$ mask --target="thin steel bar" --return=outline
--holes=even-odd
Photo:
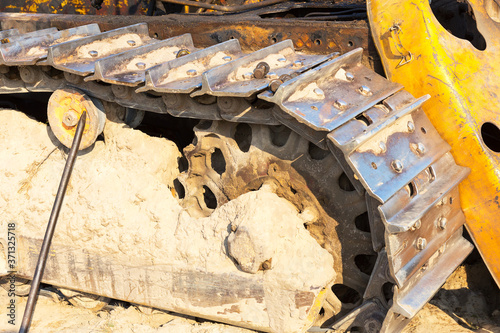
[[[28,333],[31,322],[38,295],[41,279],[43,275],[50,246],[67,187],[77,155],[86,121],[86,112],[84,111],[80,118],[72,145],[70,149],[59,186],[49,220],[35,271],[30,290],[23,318],[20,328],[19,333]]]

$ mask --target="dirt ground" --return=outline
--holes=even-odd
[[[132,332],[140,333],[159,332],[173,332],[212,333],[221,332],[236,333],[253,332],[249,330],[205,321],[197,318],[187,317],[148,308],[139,308],[127,303],[115,302],[101,310],[96,312],[69,304],[62,295],[49,287],[41,293],[32,323],[31,332]],[[478,255],[475,251],[463,265],[455,271],[435,297],[413,319],[403,332],[427,333],[432,332],[500,332],[500,292]],[[27,297],[16,297],[15,325],[9,324],[8,307],[11,298],[5,289],[0,288],[0,332],[17,332],[24,312]],[[176,146],[164,147],[162,151],[169,149],[173,152],[162,157],[158,154],[150,157],[154,162],[141,170],[144,175],[151,173],[161,178],[158,187],[162,182],[170,184],[176,175],[164,165],[173,165],[178,153]],[[34,189],[30,189],[31,201],[40,204],[33,208],[33,214],[47,214],[52,198],[41,196],[36,198]],[[20,144],[19,140],[7,141],[14,136],[5,134],[4,141],[0,143],[6,149],[3,156],[7,156],[8,145]],[[132,151],[143,145],[137,140],[129,140],[123,149]],[[6,195],[0,197],[0,211],[4,211],[11,198]],[[46,167],[37,171],[39,179],[46,171],[46,179],[50,179],[52,171]],[[12,169],[12,161],[0,160],[0,168]],[[100,202],[90,202],[94,210],[105,210],[98,205],[109,207]],[[98,229],[90,219],[85,226],[88,230]],[[110,187],[114,194],[120,192],[119,181],[115,181],[117,188]],[[119,146],[123,143],[109,139],[105,143]],[[36,188],[40,186],[33,177],[29,182]],[[115,157],[105,154],[109,165]],[[96,231],[94,239],[98,237],[108,237],[107,233],[99,236]],[[24,220],[35,222],[31,215]],[[110,243],[108,239],[103,238],[100,243]],[[59,158],[57,164],[63,165],[63,158]],[[119,175],[129,175],[125,169]],[[33,147],[33,151],[38,153],[39,147]],[[152,193],[145,193],[143,197],[150,197]],[[80,240],[85,232],[81,231],[82,235],[76,234]],[[54,190],[46,189],[44,193],[50,193]],[[145,214],[138,211],[137,218]],[[39,135],[47,135],[42,129]],[[34,136],[34,130],[26,130]],[[111,208],[106,211],[111,216]],[[39,229],[35,224],[32,230]],[[158,204],[163,210],[165,205]],[[148,237],[143,243],[150,242]],[[3,191],[10,194],[15,191]],[[92,196],[85,196],[89,201]],[[163,216],[169,212],[158,214]],[[41,139],[37,144],[43,144]],[[100,150],[96,147],[94,153]],[[4,219],[9,214],[3,214]],[[234,264],[229,260],[229,266]],[[46,138],[48,146],[50,141]],[[148,178],[142,182],[147,183]]]
[[[197,318],[187,317],[148,308],[141,308],[125,303],[118,303],[97,312],[73,306],[54,291],[44,290],[39,298],[30,332],[67,332],[88,333],[92,332],[157,333],[250,333],[250,330],[204,321]],[[474,259],[475,263],[461,266],[448,280],[441,290],[413,319],[405,329],[404,333],[418,333],[441,332],[459,333],[464,332],[500,333],[499,291],[488,276],[484,265],[478,260]],[[0,288],[0,332],[18,332],[27,297],[16,298],[17,305],[15,326],[9,325],[5,310],[9,300],[6,289]]]

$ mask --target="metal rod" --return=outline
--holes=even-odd
[[[226,12],[238,12],[246,10],[254,9],[276,4],[287,1],[285,0],[264,0],[259,2],[242,5],[228,6],[218,5],[201,2],[190,0],[162,0],[162,2],[172,3],[181,5],[197,7]]]
[[[67,187],[78,152],[86,120],[86,114],[85,110],[82,114],[78,123],[74,139],[71,147],[68,156],[61,179],[49,220],[37,263],[28,298],[24,314],[20,328],[19,333],[27,333],[29,330],[38,295],[41,279],[43,275],[50,246],[60,211]]]

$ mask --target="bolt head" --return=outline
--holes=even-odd
[[[274,79],[276,80],[272,80],[269,84],[269,87],[270,89],[273,93],[277,91],[279,87],[279,86],[284,82],[279,79]]]
[[[177,58],[190,54],[190,51],[187,49],[181,49],[177,52],[176,57]]]
[[[133,40],[128,40],[127,43],[129,46],[135,46],[136,44],[137,43]]]
[[[313,91],[317,96],[324,97],[325,95],[323,90],[319,88],[315,88]]]
[[[68,110],[63,114],[63,118],[62,121],[65,126],[69,127],[73,127],[77,125],[79,119],[78,116],[77,112],[73,110]]]
[[[143,62],[140,62],[136,63],[136,66],[137,68],[142,70],[146,68],[146,64]]]
[[[394,171],[398,173],[401,173],[403,170],[403,165],[401,161],[399,160],[394,160],[391,162],[391,166]]]
[[[446,228],[447,224],[447,219],[444,217],[440,217],[438,220],[438,227],[442,230],[444,230]]]
[[[286,58],[284,57],[280,57],[282,58],[278,58],[277,61],[280,62],[286,62]]]
[[[370,96],[374,93],[372,93],[370,88],[364,85],[362,85],[358,90],[362,95],[366,96]]]
[[[425,238],[421,237],[420,236],[417,240],[416,245],[417,249],[420,250],[424,250],[427,244],[427,242]]]
[[[232,57],[230,56],[224,56],[222,59],[227,62],[231,61],[232,59]]]
[[[419,155],[423,155],[425,153],[426,149],[426,148],[422,143],[418,143],[415,148],[415,150]]]
[[[348,72],[346,72],[345,75],[346,79],[351,82],[354,80],[354,75],[352,73]]]
[[[268,270],[272,268],[272,262],[271,264],[272,259],[271,259],[264,261],[262,264],[263,271],[264,270]]]
[[[94,50],[90,50],[92,51],[89,51],[89,55],[94,58],[98,56],[98,52]]]
[[[193,77],[197,75],[198,73],[196,69],[191,69],[187,70],[186,74],[189,76]]]
[[[408,121],[407,126],[407,128],[409,133],[413,133],[415,130],[415,126],[413,122],[412,121]]]
[[[293,65],[292,63],[293,68],[299,68],[303,66],[303,62],[301,60],[297,60],[293,62]]]
[[[342,111],[344,111],[347,107],[348,103],[340,99],[337,99],[334,103],[334,107]]]

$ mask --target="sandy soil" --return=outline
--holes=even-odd
[[[30,332],[85,332],[164,333],[217,333],[221,332],[234,333],[249,333],[253,331],[210,322],[200,322],[193,318],[180,316],[175,314],[147,308],[141,308],[123,303],[106,308],[96,313],[86,309],[76,307],[71,305],[59,295],[54,292],[44,291],[38,301]],[[487,274],[485,266],[480,261],[475,263],[462,266],[451,276],[438,294],[417,315],[405,329],[404,333],[418,333],[441,332],[460,333],[470,332],[495,333],[500,332],[499,292]],[[9,325],[5,316],[5,306],[9,300],[7,293],[4,289],[0,288],[0,332],[17,332],[25,306],[26,297],[16,297],[18,307],[16,311],[16,326]]]
[[[72,306],[58,292],[45,290],[39,299],[32,324],[31,332],[180,332],[207,333],[218,332],[241,333],[251,331],[220,324],[207,322],[160,311],[135,307],[124,303],[120,303],[109,306],[98,312]],[[500,332],[500,292],[476,253],[450,277],[442,289],[409,324],[405,332],[427,333],[432,332]],[[154,173],[156,179],[142,178],[140,182],[154,184],[148,187],[149,192],[141,193],[137,198],[121,197],[120,201],[141,202],[157,193],[162,193],[161,198],[166,198],[165,193],[169,193],[175,173],[164,166],[175,164],[179,153],[174,144],[164,139],[161,143],[163,151],[170,150],[169,154],[153,154],[148,157],[150,162],[141,169],[141,178]],[[7,309],[10,298],[5,290],[0,287],[0,332],[17,332],[27,297],[16,297],[16,325],[8,324]],[[19,194],[29,196],[33,207],[29,211],[42,214],[45,221],[53,197],[37,196],[33,188],[39,188],[34,178],[30,178]],[[91,180],[105,175],[104,171],[118,158],[107,151],[101,142],[93,148],[93,153],[99,153],[106,158],[107,164],[99,166],[102,174],[91,174],[92,167],[83,168],[83,161],[90,158],[91,154],[79,159],[79,177],[88,173]],[[98,237],[103,237],[98,243],[111,243],[110,235],[98,233],[103,223],[109,223],[113,217],[109,208],[103,220],[84,219],[86,230],[95,230],[95,235],[87,243]],[[55,169],[60,170],[64,162],[63,156],[53,155],[45,164],[45,168],[37,170],[37,178],[50,179]],[[113,141],[113,136],[108,130],[106,145],[115,145],[121,149],[131,151],[141,148],[145,141],[136,139],[134,133],[126,142],[117,140]],[[51,144],[44,129],[40,129],[38,134],[29,129],[31,135],[45,136],[45,140],[39,140],[34,145],[32,139],[22,143],[16,140],[15,144],[31,144],[31,154],[37,156]],[[178,215],[181,209],[171,196],[173,212],[165,212],[164,200],[147,206],[152,221],[157,219],[156,208],[161,212],[160,216],[168,214]],[[118,174],[115,184],[107,189],[120,196],[129,195],[121,187],[119,177],[130,176],[125,167]],[[16,157],[0,160],[0,167],[24,169],[22,158]],[[84,204],[95,210],[103,209],[107,204],[89,196],[85,196]],[[7,195],[0,196],[0,211],[4,210],[13,199]],[[89,234],[82,229],[81,234],[75,234],[77,228],[71,232],[76,241]],[[2,146],[7,147],[14,142],[8,141],[13,135],[4,135]],[[41,189],[41,193],[55,193],[55,186]],[[138,209],[133,212],[138,220],[145,214]],[[75,207],[77,200],[81,201],[83,197],[74,192]],[[112,247],[110,251],[121,251],[125,253],[127,249]],[[148,243],[153,236],[138,240]],[[26,221],[33,221],[31,216],[26,215]],[[73,212],[63,212],[62,219],[69,214]],[[127,163],[140,163],[137,161],[127,160]],[[31,229],[35,234],[37,229],[36,225]],[[18,191],[3,191],[10,194]],[[143,227],[142,234],[149,230]],[[72,201],[70,193],[67,203]],[[21,214],[32,214],[22,210]],[[229,260],[228,267],[234,264]],[[65,220],[71,220],[70,215]],[[17,160],[18,166],[13,165]],[[190,218],[185,217],[187,223]]]

